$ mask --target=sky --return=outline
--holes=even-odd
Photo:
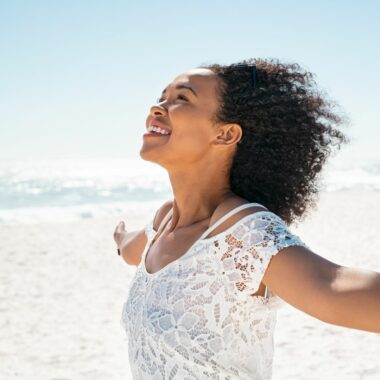
[[[380,85],[380,29],[378,21],[380,14],[380,1],[268,1],[236,0],[232,2],[194,0],[190,2],[166,1],[48,1],[0,1],[0,159],[63,158],[139,158],[147,114],[163,89],[180,73],[203,64],[215,63],[229,64],[250,58],[276,58],[285,62],[297,62],[304,68],[314,73],[318,86],[342,107],[352,122],[341,130],[350,137],[351,143],[342,147],[339,157],[358,159],[373,158],[380,161],[379,91]]]

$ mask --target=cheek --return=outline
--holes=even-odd
[[[192,124],[185,130],[178,131],[178,135],[174,134],[172,141],[169,142],[170,146],[168,146],[170,151],[176,159],[177,162],[180,161],[184,163],[193,164],[200,160],[204,157],[207,156],[210,150],[210,146],[209,143],[210,139],[208,135],[202,131],[202,126],[198,125]]]
[[[199,110],[195,110],[190,107],[186,109],[182,108],[173,109],[169,116],[172,124],[173,130],[172,134],[174,138],[189,142],[193,141],[195,142],[208,143],[210,140],[212,131],[212,127],[211,123],[205,114]]]
[[[176,143],[177,144],[183,146],[189,146],[193,149],[201,148],[208,145],[211,137],[207,130],[207,125],[202,124],[201,120],[195,120],[182,125],[176,127],[178,128],[173,127],[173,131],[171,136]]]
[[[210,118],[209,107],[197,108],[190,106],[174,106],[169,112],[169,116],[173,130],[168,142],[173,152],[177,152],[182,155],[197,155],[202,154],[210,149],[210,142],[213,138],[214,132]]]

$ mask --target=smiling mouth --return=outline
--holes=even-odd
[[[148,131],[148,133],[158,135],[164,136],[168,136],[171,134],[169,133],[165,133],[165,134],[160,132],[152,131]]]
[[[161,137],[168,137],[172,134],[163,134],[159,132],[149,131],[148,131],[142,136],[146,136]]]
[[[152,125],[147,128],[147,132],[146,135],[159,136],[169,136],[171,135],[171,131],[169,131],[163,128],[153,125]]]
[[[153,133],[163,135],[170,135],[171,133],[171,131],[167,129],[162,127],[159,125],[155,125],[154,122],[151,122],[149,126],[148,125],[147,130],[149,133]]]

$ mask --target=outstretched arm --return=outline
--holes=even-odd
[[[273,256],[262,280],[265,285],[286,302],[300,310],[313,316],[325,322],[350,328],[380,333],[380,273],[370,270],[340,266],[318,255],[303,246],[290,246],[281,250],[277,255]]]

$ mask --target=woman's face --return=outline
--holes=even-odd
[[[210,69],[192,69],[176,77],[163,91],[157,104],[151,107],[150,112],[146,120],[146,128],[153,124],[164,127],[170,131],[171,135],[144,135],[143,140],[143,145],[140,151],[140,155],[143,159],[157,163],[164,167],[171,167],[179,165],[193,164],[209,155],[213,147],[211,143],[219,133],[211,120],[217,111],[218,105],[216,91],[218,84],[218,77]]]

